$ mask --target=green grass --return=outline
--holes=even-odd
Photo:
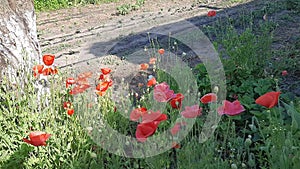
[[[115,2],[119,2],[119,0],[34,0],[34,4],[36,12],[37,11],[43,11],[56,10],[64,8],[72,7],[82,5],[93,4],[97,4]]]

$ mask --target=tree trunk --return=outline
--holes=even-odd
[[[40,63],[41,53],[40,47],[38,43],[36,27],[36,16],[34,10],[33,0],[0,0],[0,66],[0,80],[4,79],[4,75],[9,78],[9,81],[18,85],[20,84],[20,80],[24,82],[23,80],[27,79],[26,73],[32,70],[31,69],[34,63]]]

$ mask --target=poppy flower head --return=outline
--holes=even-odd
[[[145,142],[149,136],[153,135],[155,132],[158,126],[157,123],[153,122],[150,122],[146,123],[142,123],[138,124],[135,135],[136,135],[136,139],[140,142]]]
[[[185,118],[196,118],[196,117],[201,115],[202,113],[202,108],[198,106],[200,105],[194,105],[192,106],[186,106],[184,111],[180,113],[182,114],[181,115]]]
[[[101,96],[103,96],[103,95],[109,87],[110,83],[111,82],[105,81],[104,82],[100,82],[96,87],[96,93]]]
[[[173,136],[177,134],[181,129],[182,125],[183,126],[187,124],[184,122],[177,122],[170,131]]]
[[[154,93],[153,95],[155,100],[159,102],[167,102],[176,96],[177,95],[175,95],[173,90],[170,90],[169,85],[165,82],[159,84],[154,87]]]
[[[150,57],[149,64],[153,64],[151,65],[155,64],[157,59],[154,57],[152,57],[151,59]]]
[[[142,63],[144,64],[140,64],[140,70],[147,70],[149,67],[150,66],[146,63]]]
[[[63,108],[66,109],[72,108],[70,107],[72,106],[71,102],[64,102],[63,104]]]
[[[213,93],[209,93],[207,94],[202,97],[201,97],[200,101],[204,104],[205,104],[217,101],[217,95]]]
[[[162,48],[158,50],[158,53],[161,55],[163,55],[165,52],[166,51]]]
[[[220,115],[227,114],[225,115],[233,116],[237,115],[243,112],[244,110],[245,112],[245,109],[240,103],[238,100],[236,100],[233,102],[231,102],[226,100],[223,102],[223,106],[219,107],[218,110],[217,110]]]
[[[164,121],[168,119],[167,115],[162,113],[160,113],[159,109],[157,112],[149,111],[149,112],[142,115],[142,123],[155,122],[157,124],[158,124],[162,121]]]
[[[106,75],[110,73],[112,70],[109,68],[101,68],[101,70],[102,74]]]
[[[49,68],[44,68],[42,71],[42,73],[44,76],[53,75],[58,73],[58,70],[55,68],[47,67]]]
[[[76,85],[70,92],[71,95],[75,95],[81,93],[82,93],[87,90],[90,86],[89,84],[84,84],[80,85]]]
[[[54,63],[55,55],[47,54],[45,55],[43,55],[43,62],[46,66],[50,66]]]
[[[23,141],[34,146],[46,146],[46,142],[50,137],[51,135],[44,132],[38,131],[33,131],[35,132],[30,132],[29,136],[29,140],[25,138],[23,138]]]
[[[148,81],[147,83],[147,87],[149,87],[154,86],[157,82],[155,77],[151,77]]]
[[[184,99],[184,95],[180,93],[176,94],[176,96],[172,99],[171,99],[169,103],[170,103],[171,107],[175,109],[180,109],[182,104],[182,100]]]
[[[34,77],[37,77],[38,74],[42,74],[44,66],[45,65],[35,65],[34,67],[33,65],[33,69],[32,67]]]
[[[289,75],[288,74],[287,70],[283,70],[281,73],[282,77],[283,76]]]
[[[74,114],[74,109],[69,109],[71,108],[67,109],[67,113],[70,117],[71,116]]]
[[[177,149],[181,147],[180,144],[179,144],[175,142],[172,143],[172,148],[173,148]]]
[[[212,17],[216,16],[216,11],[215,10],[212,10],[208,11],[207,15],[208,17]]]
[[[137,108],[131,111],[130,116],[130,120],[133,121],[138,121],[143,115],[147,113],[147,109],[143,107],[141,108]]]
[[[277,92],[271,91],[273,92],[269,92],[263,95],[256,99],[256,104],[258,104],[267,108],[271,108],[277,105],[281,92]]]
[[[71,77],[70,77],[66,79],[66,88],[67,88],[72,85],[76,83],[75,79]]]

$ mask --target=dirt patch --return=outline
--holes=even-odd
[[[182,32],[194,26],[198,27],[209,25],[218,20],[226,19],[228,17],[238,17],[242,11],[252,11],[265,8],[267,2],[257,1],[246,1],[242,4],[227,4],[220,0],[213,3],[201,3],[195,0],[179,1],[167,0],[162,3],[160,0],[147,1],[141,8],[126,15],[117,15],[116,7],[126,3],[135,3],[127,0],[118,3],[114,3],[98,5],[93,5],[38,14],[37,23],[40,43],[44,53],[51,53],[57,56],[56,65],[62,69],[71,67],[78,72],[99,70],[100,67],[110,67],[116,72],[113,76],[120,80],[124,77],[130,76],[131,73],[137,72],[139,64],[147,61],[147,58],[143,57],[130,58],[128,63],[127,56],[148,47],[149,43],[149,32],[168,35],[168,32]],[[291,11],[282,10],[266,17],[275,21],[279,26],[274,33],[275,41],[272,48],[279,50],[289,44],[294,42],[295,37],[299,37],[299,15],[288,20],[282,16],[291,16]],[[175,53],[179,55],[185,54],[184,60],[192,67],[202,61],[194,54],[200,47],[193,47],[193,50],[181,45]],[[160,41],[158,45],[168,49],[167,37],[156,34],[151,37]],[[207,17],[206,14],[211,8],[217,11],[217,17]],[[215,52],[207,50],[207,54]],[[187,22],[193,25],[186,24]]]

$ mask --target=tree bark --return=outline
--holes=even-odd
[[[33,64],[40,63],[41,52],[37,37],[36,22],[36,16],[34,11],[34,7],[33,0],[0,0],[0,80],[4,78],[4,75],[9,78],[9,81],[13,83],[19,83],[19,81],[27,77],[26,75],[32,68]]]

